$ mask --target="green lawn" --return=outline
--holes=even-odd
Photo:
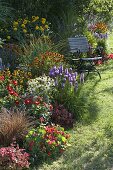
[[[99,66],[100,68],[102,79],[100,80],[98,75],[95,73],[90,75],[83,85],[80,87],[80,91],[78,91],[77,107],[77,111],[80,115],[80,119],[75,123],[74,128],[69,131],[71,133],[71,137],[70,141],[71,145],[65,152],[63,156],[49,164],[49,165],[45,163],[37,168],[35,169],[42,170],[109,170],[113,169],[113,61],[109,61],[108,63],[102,66]]]

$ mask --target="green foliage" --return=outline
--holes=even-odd
[[[31,155],[32,161],[34,157],[34,161],[41,159],[44,160],[48,160],[53,159],[57,156],[58,156],[63,153],[64,150],[66,149],[69,136],[69,134],[66,134],[68,133],[63,130],[65,129],[59,126],[50,125],[45,127],[44,126],[40,126],[39,128],[32,129],[28,134],[26,137],[25,146],[28,151]]]
[[[7,21],[10,17],[10,19],[14,17],[14,13],[13,15],[14,12],[14,9],[13,8],[9,6],[9,1],[8,3],[3,0],[0,0],[0,23],[5,23],[3,22],[7,23]]]
[[[89,19],[91,16],[91,20],[93,21],[95,20],[104,21],[105,23],[107,22],[108,24],[110,20],[111,22],[112,17],[111,17],[113,13],[113,7],[112,3],[113,5],[113,0],[108,0],[110,1],[106,0],[93,0],[89,2],[88,8],[84,9],[87,11],[85,11],[89,16],[88,15]]]

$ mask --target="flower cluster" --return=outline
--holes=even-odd
[[[41,54],[33,59],[33,60],[30,64],[30,68],[41,70],[42,70],[42,73],[47,73],[51,67],[52,67],[56,64],[62,63],[64,60],[64,55],[58,54],[60,53],[51,52],[47,52],[43,54]]]
[[[28,82],[28,89],[27,89],[30,94],[36,95],[43,96],[43,97],[45,100],[49,97],[51,96],[51,91],[54,85],[54,80],[49,77],[49,76],[44,75],[39,77],[38,77],[34,79],[30,79]]]
[[[14,22],[10,24],[12,25],[6,27],[6,26],[0,28],[0,33],[1,37],[7,39],[8,42],[10,39],[14,39],[19,40],[23,37],[33,37],[34,35],[37,36],[42,35],[47,36],[49,33],[49,24],[46,20],[46,18],[39,18],[39,16],[33,16],[30,18],[27,17],[22,19],[23,18],[16,19],[18,20],[12,21]]]
[[[102,39],[106,39],[108,37],[107,30],[108,32],[108,28],[106,24],[102,22],[99,22],[95,24],[89,26],[89,29],[92,33],[93,31],[93,33],[96,38]]]
[[[62,65],[61,66],[57,68],[55,65],[51,70],[50,69],[49,76],[54,79],[55,85],[56,86],[64,88],[66,84],[69,84],[75,88],[75,92],[78,88],[78,84],[77,80],[78,76],[77,72],[73,72],[72,68],[66,68],[64,69]],[[85,81],[84,80],[84,76],[82,73],[80,77],[81,82]]]
[[[32,129],[28,134],[26,137],[26,143],[25,145],[28,150],[29,148],[29,152],[33,155],[31,156],[37,155],[38,159],[40,157],[47,159],[50,157],[51,158],[55,158],[53,157],[57,156],[62,153],[65,149],[67,145],[67,142],[70,136],[70,135],[65,132],[64,129],[59,126],[50,125],[48,126],[40,126],[40,127],[36,129]]]
[[[39,97],[35,96],[36,97],[33,96],[29,97],[28,99],[28,97],[23,100],[22,101],[21,106],[22,104],[25,109],[29,114],[31,116],[34,118],[35,123],[37,126],[41,124],[48,124],[48,122],[50,118],[53,107],[50,103],[48,103],[44,102],[43,98],[38,96]]]
[[[11,71],[8,69],[4,69],[6,70],[0,71],[0,76],[3,77],[5,78],[3,79],[9,79],[18,81],[18,83],[24,86],[26,86],[27,81],[32,77],[31,72],[24,71],[24,70],[17,69],[12,72],[11,74]]]
[[[56,124],[58,124],[66,128],[73,127],[73,114],[69,112],[68,111],[63,105],[58,105],[56,102],[56,105],[54,107],[51,118],[52,118],[52,122]]]
[[[21,169],[25,168],[29,168],[30,163],[29,162],[29,155],[26,151],[25,153],[25,149],[20,149],[18,145],[15,148],[12,143],[11,146],[7,147],[1,147],[0,150],[0,166],[3,170],[3,168],[10,169],[8,168],[15,169],[19,168]]]

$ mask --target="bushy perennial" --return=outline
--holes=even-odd
[[[12,169],[12,170],[20,168],[18,169],[22,170],[24,168],[29,168],[30,163],[29,162],[29,156],[30,156],[26,151],[25,153],[25,149],[18,148],[20,147],[17,144],[16,148],[12,143],[11,146],[7,147],[1,147],[0,150],[0,168],[5,169]]]
[[[54,86],[54,80],[49,77],[49,76],[44,75],[39,77],[38,77],[34,79],[29,80],[28,83],[28,91],[32,94],[37,95],[35,94],[41,95],[45,94],[46,92],[46,94],[50,92],[52,87]]]
[[[40,127],[36,129],[32,129],[28,134],[26,137],[26,141],[25,145],[27,149],[28,149],[30,153],[33,157],[35,156],[39,158],[41,158],[40,157],[45,159],[54,158],[54,157],[59,155],[59,154],[63,153],[63,152],[66,148],[68,144],[68,140],[70,136],[67,132],[64,131],[64,128],[63,128],[59,126],[50,125],[48,126],[40,126]]]
[[[55,86],[61,86],[59,87],[64,88],[67,83],[71,85],[69,86],[73,86],[75,88],[75,92],[78,88],[78,80],[77,82],[78,78],[78,74],[77,72],[73,72],[73,69],[71,68],[64,68],[62,64],[60,67],[58,67],[54,66],[51,70],[50,69],[49,76],[54,79]],[[80,76],[80,81],[83,82],[84,82],[84,75],[82,72]]]

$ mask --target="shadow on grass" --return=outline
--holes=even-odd
[[[99,111],[98,104],[96,99],[96,95],[94,94],[94,90],[95,88],[101,80],[100,79],[96,80],[96,78],[94,81],[94,76],[90,76],[90,80],[88,81],[92,81],[93,79],[93,84],[88,86],[81,85],[81,86],[78,91],[76,95],[75,106],[75,114],[77,111],[77,120],[87,124],[88,123],[90,123],[94,121],[97,117],[100,110]],[[87,85],[87,80],[86,83]],[[90,82],[89,83],[90,85]]]

